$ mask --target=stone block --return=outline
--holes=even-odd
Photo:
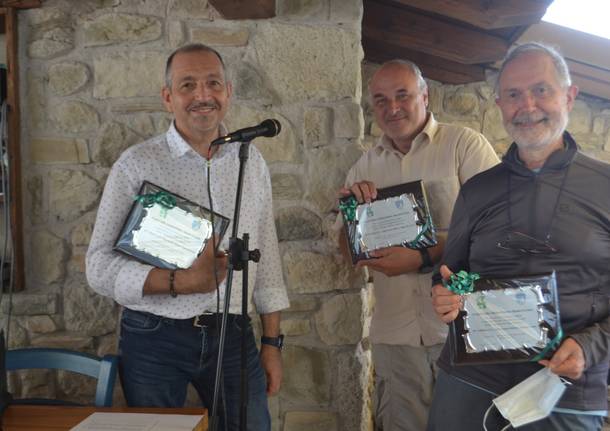
[[[135,101],[131,100],[121,101],[115,101],[110,108],[113,113],[129,114],[134,113],[152,113],[165,112],[165,109],[160,99],[157,96],[157,100],[143,101]]]
[[[211,19],[214,14],[209,5],[207,0],[171,0],[168,9],[168,16],[191,19]]]
[[[610,120],[606,117],[595,117],[593,121],[593,133],[599,135],[601,135],[605,133],[607,129],[608,120]]]
[[[164,84],[164,75],[166,56],[164,52],[139,51],[131,51],[127,52],[116,52],[97,57],[93,59],[94,80],[93,96],[99,99],[141,97],[150,96],[159,97],[159,93]]]
[[[79,403],[90,403],[95,396],[97,380],[91,377],[63,370],[57,370],[57,390],[60,397]]]
[[[494,102],[495,100],[495,96],[494,89],[489,85],[485,83],[480,85],[476,86],[476,91],[479,97],[483,99],[484,100]]]
[[[97,111],[90,105],[76,101],[66,101],[60,103],[51,110],[50,117],[56,129],[63,132],[72,133],[80,133],[91,132],[98,129],[99,125],[99,117]]]
[[[57,325],[51,317],[47,315],[41,315],[39,316],[34,316],[28,317],[25,321],[25,328],[30,332],[39,334],[43,334],[55,332],[58,328]]]
[[[359,346],[353,350],[339,352],[333,356],[335,367],[335,375],[337,379],[337,384],[333,385],[331,397],[337,402],[337,410],[342,428],[348,430],[373,430],[372,426],[367,428],[366,424],[372,424],[372,410],[370,406],[372,402],[371,395],[374,387],[372,362],[370,352],[363,351]]]
[[[80,171],[64,170],[56,170],[51,172],[49,186],[49,198],[50,212],[61,221],[70,221],[74,220],[97,205],[101,189],[100,184],[94,179],[88,175]]]
[[[285,311],[292,312],[313,311],[317,309],[318,305],[318,302],[316,298],[311,296],[291,296],[290,301],[290,307]]]
[[[286,413],[283,431],[308,431],[313,430],[336,431],[338,430],[337,418],[335,413],[319,411],[290,411]]]
[[[310,150],[308,153],[308,158],[306,166],[306,177],[309,181],[305,198],[317,206],[321,212],[326,212],[336,207],[337,202],[337,191],[343,186],[347,172],[362,154],[362,148],[356,144],[352,144],[339,147],[324,147]]]
[[[297,20],[317,20],[324,21],[328,19],[329,13],[329,0],[278,0],[276,4],[277,16],[284,19]]]
[[[190,32],[190,41],[194,43],[203,43],[203,44],[215,47],[221,47],[230,46],[232,47],[247,46],[249,38],[249,33],[248,29],[238,28],[214,27],[202,27],[198,28],[192,28]]]
[[[485,137],[491,142],[493,142],[509,138],[503,125],[502,115],[500,109],[496,105],[492,105],[484,112],[483,117],[483,125],[482,132]]]
[[[349,267],[336,259],[333,255],[328,255],[307,251],[291,251],[284,254],[283,259],[286,282],[291,293],[304,294],[327,292],[335,290],[342,290],[350,288],[350,278]]]
[[[107,13],[83,22],[82,26],[84,46],[97,46],[115,44],[128,42],[131,43],[141,43],[158,39],[162,33],[161,21],[156,17],[117,13]]]
[[[10,333],[10,338],[6,341],[8,349],[13,349],[22,348],[28,345],[28,335],[26,330],[20,325],[15,323],[16,324],[11,324]],[[5,316],[8,310],[4,310]],[[3,302],[8,304],[8,301]]]
[[[334,107],[334,122],[333,120],[334,136],[337,138],[360,138],[363,134],[364,121],[360,105],[353,103],[343,103]]]
[[[444,87],[440,84],[434,81],[428,81],[428,110],[436,115],[443,111]]]
[[[25,17],[27,22],[30,26],[35,27],[45,24],[68,21],[69,17],[64,11],[59,8],[46,6],[44,7],[31,9],[20,11],[20,17],[22,13]]]
[[[103,124],[103,126],[95,142],[95,150],[93,160],[100,165],[106,167],[110,167],[119,157],[124,150],[132,145],[142,141],[142,138],[133,132],[132,130],[120,123],[114,122]]]
[[[117,307],[112,299],[98,294],[88,287],[86,281],[79,278],[68,283],[64,288],[63,305],[65,326],[66,330],[80,333],[92,336],[98,336],[112,333],[116,329],[117,317]]]
[[[278,113],[253,109],[242,105],[235,104],[231,106],[226,118],[225,123],[229,130],[237,130],[241,128],[256,125],[268,118],[276,118],[281,124],[281,131],[276,137],[256,139],[253,143],[260,152],[267,163],[280,162],[291,162],[297,160],[297,147],[295,134],[288,120]]]
[[[89,243],[92,234],[93,226],[92,222],[86,222],[79,224],[73,229],[70,237],[72,246],[76,247],[81,246],[87,246]]]
[[[118,350],[118,333],[112,333],[114,334],[105,335],[98,337],[98,347],[96,353],[99,356],[103,356],[107,354],[117,354]],[[118,313],[117,315],[117,323],[118,321]]]
[[[342,1],[330,0],[330,21],[331,21],[340,25],[346,25],[354,27],[360,30],[363,14],[363,2],[360,0],[344,0]]]
[[[575,100],[573,108],[569,116],[569,120],[567,128],[568,131],[573,134],[583,134],[591,132],[592,115],[591,110],[585,101],[581,100]]]
[[[477,116],[479,111],[478,106],[478,98],[476,94],[468,88],[461,87],[454,91],[445,93],[444,102],[444,108],[446,113],[457,116]]]
[[[284,379],[281,391],[281,398],[287,398],[292,402],[307,403],[317,405],[325,405],[329,402],[331,377],[329,358],[327,352],[294,345],[287,345],[282,354],[284,369],[289,371],[284,374]],[[323,428],[312,428],[315,429],[325,429]]]
[[[241,100],[255,100],[258,105],[270,105],[272,102],[272,96],[269,90],[265,85],[261,76],[255,65],[242,61],[240,61],[230,68],[233,72],[234,93],[235,97]]]
[[[30,162],[37,163],[58,164],[62,163],[79,164],[85,164],[90,162],[89,152],[86,140],[80,139],[63,139],[41,138],[32,138],[30,142]]]
[[[28,215],[30,220],[34,225],[44,221],[43,196],[43,181],[41,176],[34,176],[27,179],[27,188],[29,199],[29,213]]]
[[[179,21],[170,21],[167,25],[167,35],[169,46],[172,48],[177,48],[182,45],[185,41],[185,35],[183,23]]]
[[[20,377],[20,384],[21,390],[19,397],[29,398],[31,397],[52,398],[54,394],[54,377],[55,372],[48,370],[40,370],[29,370],[19,371]]]
[[[47,120],[47,104],[44,80],[41,76],[32,73],[28,73],[26,78],[27,82],[26,95],[25,93],[28,110],[28,116],[22,117],[22,121],[26,121],[31,130],[46,130]]]
[[[58,312],[57,301],[57,295],[50,293],[17,293],[13,295],[12,304],[12,315],[17,316],[51,315]],[[61,255],[64,250],[62,250],[62,244],[58,242],[58,238],[54,237],[51,240],[47,239],[45,233],[38,232],[33,235],[34,240],[41,240],[40,247],[44,245],[51,245],[58,246],[58,252],[50,253],[48,251],[56,249],[44,249],[41,253],[51,255]],[[3,313],[8,313],[8,301],[2,301],[2,307]],[[32,254],[36,256],[37,252]],[[35,264],[38,263],[35,258]]]
[[[75,272],[83,274],[86,272],[86,250],[77,250],[73,249],[71,257],[69,263],[69,270]]]
[[[281,332],[287,336],[294,336],[305,335],[311,332],[311,325],[309,319],[282,319],[280,326]]]
[[[303,192],[300,177],[296,175],[288,174],[274,174],[271,176],[273,199],[276,200],[299,200],[302,196]]]
[[[63,63],[58,63],[54,64],[49,67],[48,75],[49,87],[56,95],[63,96],[75,93],[84,87],[89,80],[90,74],[86,64],[74,62],[67,62]]]
[[[245,61],[266,65],[263,71],[266,80],[285,103],[344,100],[343,99],[359,100],[361,93],[361,82],[360,65],[363,55],[360,40],[360,31],[331,27],[281,24],[261,21],[258,25],[257,32],[251,40]]]
[[[303,123],[303,136],[306,147],[313,148],[330,144],[332,143],[332,123],[333,112],[331,108],[323,107],[313,107],[305,109]]]
[[[362,339],[363,327],[363,305],[359,294],[340,294],[332,297],[324,301],[320,309],[315,316],[315,322],[318,333],[323,342],[329,345],[337,345],[356,344]]]
[[[312,239],[320,238],[321,232],[321,219],[314,213],[302,207],[291,207],[278,210],[275,222],[279,241],[286,241]]]
[[[74,32],[72,28],[68,27],[53,27],[43,31],[37,32],[28,46],[28,55],[30,58],[41,59],[50,59],[65,54],[73,49],[74,45]]]
[[[95,349],[94,348],[93,338],[76,333],[64,332],[56,333],[42,335],[32,338],[31,343],[31,347],[40,347],[61,348],[86,352],[89,353],[94,354]]]
[[[48,231],[44,230],[35,232],[31,237],[32,262],[31,266],[32,272],[38,279],[44,283],[49,284],[62,281],[65,274],[65,261],[68,252],[65,242]],[[51,313],[34,313],[37,314],[53,314]]]
[[[123,119],[122,119],[124,124],[129,124],[129,128],[124,131],[127,131],[130,129],[138,135],[144,140],[155,136],[160,133],[157,127],[157,119],[154,114],[138,113],[137,114],[131,115]],[[163,132],[167,132],[166,128]],[[131,138],[135,140],[135,136]]]

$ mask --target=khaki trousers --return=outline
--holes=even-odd
[[[420,346],[416,347],[404,345],[372,344],[372,354],[375,371],[375,387],[374,402],[376,431],[422,431],[426,429],[429,408],[432,400],[434,387],[438,371],[436,363],[443,345],[439,344],[432,346]]]

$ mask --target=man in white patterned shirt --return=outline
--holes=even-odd
[[[221,123],[228,109],[232,88],[226,77],[225,66],[219,54],[205,45],[191,44],[178,49],[167,59],[165,87],[161,90],[164,106],[176,117],[168,132],[126,150],[111,169],[100,204],[86,262],[87,280],[96,292],[114,299],[124,307],[121,323],[120,352],[121,356],[120,375],[127,402],[131,406],[181,407],[184,403],[188,383],[192,383],[206,407],[211,408],[218,346],[217,310],[221,309],[224,296],[227,260],[224,255],[216,255],[209,245],[189,268],[172,271],[144,264],[113,250],[113,245],[142,183],[146,180],[208,208],[207,175],[210,169],[210,186],[214,211],[232,219],[237,181],[239,143],[211,147],[210,142],[227,132]],[[249,391],[248,430],[267,430],[271,428],[266,396],[277,393],[282,378],[280,320],[280,311],[289,305],[283,280],[272,209],[270,178],[267,167],[260,153],[252,146],[245,174],[239,234],[250,233],[250,247],[261,250],[261,260],[249,270],[250,300],[260,315],[263,329],[263,341],[259,357],[250,322],[241,319],[242,272],[234,272],[223,367],[225,411],[220,418],[220,428],[237,429],[239,418],[240,336],[243,329],[248,334],[248,383]],[[226,237],[220,248],[228,248]]]

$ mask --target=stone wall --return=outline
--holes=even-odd
[[[203,0],[47,0],[41,8],[19,12],[22,140],[27,287],[14,297],[9,346],[58,346],[100,354],[116,351],[118,306],[88,289],[84,272],[84,259],[103,186],[110,167],[124,148],[167,130],[171,118],[163,109],[160,98],[165,58],[176,47],[188,42],[202,42],[217,48],[228,63],[236,93],[227,121],[230,130],[252,125],[270,117],[280,119],[283,132],[276,138],[255,142],[270,166],[274,193],[274,204],[285,276],[293,306],[283,314],[282,329],[287,336],[284,354],[285,380],[280,395],[271,399],[274,430],[338,429],[370,429],[369,401],[370,371],[369,352],[362,346],[369,299],[367,287],[339,258],[332,229],[335,192],[341,184],[346,170],[359,156],[363,125],[360,103],[362,50],[360,43],[361,1],[329,1],[277,0],[277,18],[257,21],[227,21]],[[19,395],[67,394],[88,399],[93,386],[83,380],[39,373],[11,377],[12,390]],[[117,392],[116,403],[124,402]]]

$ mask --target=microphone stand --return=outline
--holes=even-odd
[[[256,249],[252,251],[248,250],[249,242],[249,233],[243,233],[243,239],[237,238],[240,214],[244,172],[249,156],[249,149],[251,141],[247,140],[241,143],[239,151],[239,158],[240,162],[236,195],[232,233],[229,242],[229,255],[227,269],[227,278],[220,334],[212,408],[209,427],[209,431],[217,431],[218,423],[218,415],[217,410],[219,386],[221,379],[226,334],[227,318],[228,318],[233,276],[233,271],[242,271],[242,324],[246,324],[248,317],[248,261],[258,262],[260,258],[260,251]],[[246,330],[241,330],[241,359],[240,382],[240,431],[246,431],[247,427],[248,381],[246,346]]]

